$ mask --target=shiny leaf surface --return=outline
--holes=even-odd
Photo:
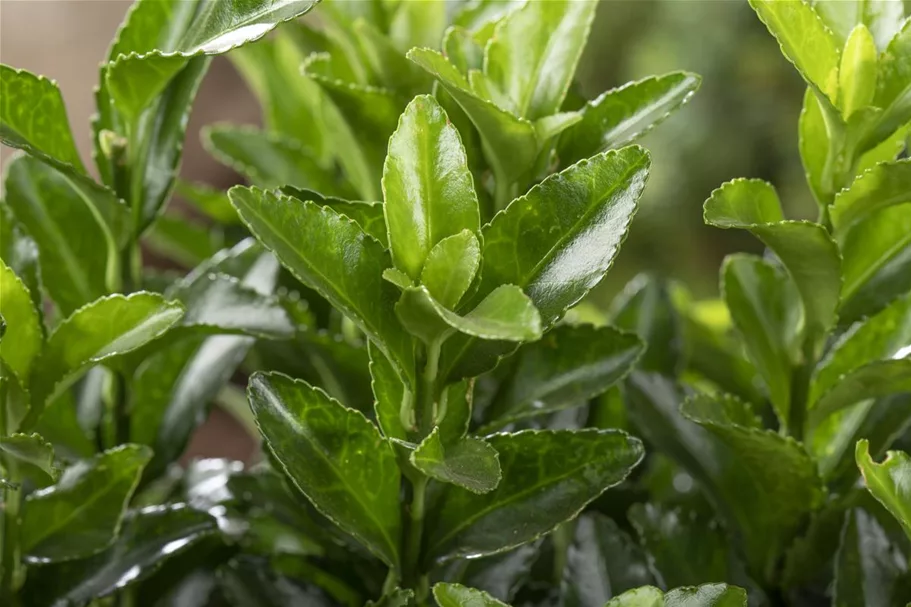
[[[0,311],[5,325],[0,346],[0,358],[17,377],[21,384],[26,385],[29,379],[33,362],[41,351],[43,344],[43,337],[40,318],[33,304],[31,294],[26,286],[6,263],[0,260],[0,290],[2,294],[0,301]]]
[[[441,240],[429,252],[421,273],[420,281],[440,304],[449,309],[455,309],[473,282],[480,266],[480,244],[476,236],[467,229]]]
[[[456,485],[476,494],[488,493],[496,488],[501,478],[501,472],[496,450],[483,440],[475,437],[467,437],[450,444],[444,444],[439,428],[435,428],[418,446],[411,454],[410,461],[416,468],[435,480]]]
[[[855,458],[868,490],[901,524],[907,535],[911,538],[911,469],[911,459],[903,451],[888,451],[883,462],[875,462],[869,454],[869,443],[864,439],[856,444]]]

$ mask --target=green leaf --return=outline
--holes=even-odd
[[[895,2],[891,0],[840,0],[815,2],[813,6],[816,11],[835,34],[838,46],[844,46],[856,24],[864,24],[872,33],[876,41],[876,46],[883,51],[892,37],[899,31],[903,18],[903,12],[901,2]]]
[[[740,483],[725,490],[736,492],[738,504],[727,504],[736,508],[734,515],[742,531],[743,551],[755,575],[769,578],[782,552],[790,543],[806,515],[822,503],[824,492],[815,463],[801,444],[774,431],[763,429],[748,405],[730,396],[697,395],[686,400],[681,407],[682,414],[710,431],[729,449],[733,464],[738,470]]]
[[[558,112],[569,88],[594,18],[597,1],[580,1],[532,2],[511,13],[497,24],[493,37],[485,50],[485,72],[490,81],[512,101],[512,107],[506,108],[520,116],[534,120]]]
[[[49,337],[46,347],[33,372],[30,384],[32,395],[32,409],[25,423],[34,423],[40,415],[45,403],[61,392],[83,368],[129,353],[162,335],[181,319],[185,309],[178,303],[167,301],[161,295],[145,292],[138,292],[128,296],[112,295],[97,300],[82,307],[61,323]]]
[[[143,245],[147,246],[155,255],[159,255],[181,266],[193,267],[215,254],[221,248],[224,238],[223,232],[217,228],[213,230],[210,225],[170,213],[158,217],[150,230],[143,235]]]
[[[442,37],[447,21],[447,7],[445,3],[435,2],[423,4],[407,3],[399,3],[390,24],[390,37],[399,49],[403,52],[408,49],[418,46],[437,47]]]
[[[882,55],[879,64],[876,94],[874,104],[878,107],[886,109],[885,115],[881,116],[879,129],[883,132],[890,132],[899,126],[906,123],[911,115],[911,64],[908,59],[911,54],[911,25],[906,19],[900,31],[892,38]]]
[[[774,251],[787,269],[801,295],[805,314],[804,322],[809,339],[819,341],[834,324],[841,286],[841,261],[837,245],[822,225],[805,221],[784,221],[777,193],[772,186],[764,181],[738,179],[726,183],[714,191],[703,207],[706,224],[725,229],[736,228],[748,230]]]
[[[747,594],[743,589],[725,584],[704,584],[697,587],[688,587],[678,588],[664,593],[655,587],[647,586],[629,591],[609,601],[604,607],[747,607]]]
[[[531,168],[537,156],[539,145],[532,123],[507,112],[475,94],[465,77],[441,53],[428,49],[417,49],[409,50],[407,57],[435,77],[463,110],[481,135],[485,155],[493,168],[498,179],[510,184]]]
[[[380,244],[368,236],[352,221],[327,208],[322,208],[311,202],[299,202],[292,198],[252,188],[233,188],[229,194],[242,219],[254,234],[299,280],[317,291],[365,332],[409,379],[414,367],[411,340],[399,326],[394,310],[397,289],[382,279],[382,271],[392,265],[389,257]]]
[[[573,542],[568,551],[566,568],[563,573],[561,592],[563,603],[566,607],[603,607],[610,598],[628,590],[644,585],[656,583],[644,552],[628,534],[621,530],[613,520],[597,513],[582,514],[577,523]]]
[[[855,179],[851,185],[837,194],[830,208],[830,217],[840,242],[851,227],[875,215],[881,210],[911,202],[911,159],[904,159],[893,162],[878,164]]]
[[[364,57],[377,77],[379,82],[401,93],[412,95],[425,91],[429,88],[429,76],[406,59],[403,52],[396,48],[391,39],[385,35],[375,26],[362,19],[358,19],[351,25],[351,34],[356,37],[363,50]],[[437,8],[437,3],[424,4],[421,10],[426,14]],[[412,10],[400,3],[396,11],[397,15]],[[433,45],[437,44],[439,40],[434,40]]]
[[[325,196],[315,191],[286,186],[281,188],[281,192],[302,201],[310,201],[322,206],[328,207],[340,214],[352,219],[368,234],[381,243],[384,247],[388,248],[387,230],[385,222],[383,202],[350,201],[330,196]]]
[[[439,428],[435,428],[417,447],[410,456],[411,463],[426,475],[441,482],[455,485],[477,494],[488,493],[496,488],[501,478],[501,474],[497,451],[483,440],[475,437],[466,437],[452,444],[444,444]]]
[[[859,24],[852,31],[844,48],[839,71],[839,99],[843,114],[847,120],[855,111],[871,104],[875,93],[877,72],[877,51],[875,42],[870,31],[863,24]]]
[[[433,595],[440,607],[507,607],[507,605],[496,599],[489,594],[480,590],[465,587],[459,584],[447,583],[438,583],[433,586]]]
[[[758,257],[736,254],[726,258],[721,271],[723,298],[730,312],[734,326],[741,336],[748,356],[765,382],[769,396],[780,420],[788,420],[791,404],[791,366],[797,357],[801,312],[795,287],[785,272],[778,267]]]
[[[76,149],[62,97],[55,82],[23,70],[19,70],[0,64],[0,141],[6,145],[23,150],[47,163],[59,167],[65,167],[75,172],[85,174],[85,169]]]
[[[582,120],[571,127],[561,135],[557,151],[561,166],[566,166],[606,150],[624,146],[643,136],[690,100],[701,84],[701,79],[698,75],[687,72],[674,72],[660,76],[653,76],[606,91],[595,99],[586,103],[582,110]]]
[[[450,62],[465,76],[472,70],[482,70],[484,49],[467,29],[454,24],[446,30],[443,40],[443,53]]]
[[[680,315],[675,311],[668,282],[645,274],[640,274],[628,283],[611,304],[611,323],[618,328],[635,333],[645,344],[646,348],[638,364],[638,369],[661,372],[668,376],[676,376],[680,371],[684,356],[684,348]]]
[[[202,140],[207,150],[219,161],[247,178],[252,184],[265,188],[274,188],[288,185],[300,188],[309,188],[329,194],[343,193],[335,182],[331,173],[317,163],[309,151],[298,141],[277,133],[265,132],[251,126],[234,126],[223,124],[206,127],[202,133]]]
[[[410,589],[405,589],[397,588],[390,593],[386,594],[377,601],[368,601],[365,607],[408,607],[413,604],[414,598],[414,591]]]
[[[421,272],[420,281],[440,304],[449,309],[454,309],[468,290],[474,280],[480,265],[480,244],[475,234],[468,230],[463,230],[458,233],[440,240],[429,252]]]
[[[812,89],[808,87],[804,95],[802,110],[799,118],[798,131],[798,144],[801,158],[808,184],[818,205],[823,207],[831,202],[829,190],[831,185],[823,183],[830,143],[824,115],[818,99]]]
[[[430,250],[443,239],[466,230],[476,234],[480,227],[478,203],[466,157],[458,132],[433,97],[423,94],[415,98],[401,116],[398,127],[389,141],[389,149],[383,172],[384,209],[392,256],[397,268],[409,275],[414,280],[418,280]]]
[[[53,480],[57,479],[59,471],[54,465],[54,450],[52,445],[40,435],[36,433],[30,434],[15,433],[8,436],[0,436],[0,451],[4,455],[39,468]]]
[[[750,4],[760,18],[780,44],[782,53],[793,64],[804,79],[834,104],[836,100],[840,51],[834,36],[811,5],[803,0],[791,2],[782,2],[774,0],[750,0]]]
[[[642,342],[634,335],[609,327],[559,325],[539,341],[524,347],[516,354],[516,368],[508,382],[500,388],[502,396],[494,401],[486,417],[495,428],[527,417],[550,413],[581,404],[602,393],[625,377],[639,359],[644,348]]]
[[[400,475],[393,451],[370,422],[359,412],[346,408],[320,390],[281,375],[257,373],[251,378],[248,393],[258,426],[265,438],[267,447],[296,485],[321,512],[368,547],[375,554],[392,567],[398,567],[401,526],[399,501]]]
[[[27,386],[34,360],[42,350],[43,336],[40,318],[33,304],[30,292],[23,282],[17,277],[4,261],[0,260],[0,291],[3,295],[0,301],[0,312],[5,324],[5,330],[0,347],[0,357],[16,376],[21,385]]]
[[[855,458],[868,490],[899,522],[910,539],[911,537],[911,481],[911,459],[903,451],[888,451],[882,463],[875,462],[870,455],[868,440],[859,440],[856,446]]]
[[[0,259],[6,263],[29,290],[32,298],[33,306],[41,318],[44,297],[41,291],[42,287],[37,245],[21,224],[14,218],[6,202],[0,199]]]
[[[439,499],[439,510],[431,515],[435,523],[428,539],[427,558],[439,560],[462,556],[478,557],[508,550],[548,533],[561,523],[573,518],[586,505],[610,487],[622,481],[643,457],[641,441],[618,431],[587,429],[578,431],[526,431],[513,434],[496,434],[485,439],[499,454],[502,479],[495,490],[481,496],[456,487],[449,486]]]
[[[904,559],[897,547],[892,546],[887,535],[873,516],[859,508],[848,512],[842,529],[840,545],[835,557],[835,581],[832,605],[836,607],[887,607],[904,604],[911,600],[911,579],[902,565]]]
[[[515,285],[503,285],[492,292],[467,314],[461,316],[445,308],[431,296],[425,287],[410,287],[404,290],[396,309],[400,321],[407,330],[428,343],[444,338],[456,331],[466,335],[488,340],[531,341],[541,338],[542,330],[540,316],[528,297]]]
[[[170,560],[178,556],[218,531],[217,521],[208,514],[194,510],[183,504],[171,504],[132,511],[126,514],[120,535],[108,549],[87,559],[41,567],[31,570],[24,592],[41,604],[82,604],[95,598],[107,596],[148,578]]]
[[[86,202],[64,174],[28,156],[19,156],[9,163],[5,180],[6,202],[20,223],[26,228],[38,247],[41,272],[48,293],[66,315],[84,304],[108,293],[107,277],[109,261],[104,232],[96,217],[91,204]]]
[[[374,407],[377,423],[384,436],[401,440],[407,440],[407,435],[400,417],[400,412],[406,398],[413,398],[406,389],[394,368],[382,352],[370,342],[368,348],[370,359],[369,367],[372,381],[371,385],[375,400]]]
[[[22,522],[21,532],[23,553],[27,561],[34,563],[46,563],[85,557],[101,551],[112,543],[120,528],[122,517],[151,453],[145,446],[124,445],[99,454],[92,459],[79,462],[64,471],[58,483],[52,487],[33,493],[27,497]]]

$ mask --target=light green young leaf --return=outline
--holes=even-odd
[[[818,424],[830,415],[866,399],[911,391],[911,357],[897,359],[872,362],[856,369],[846,376],[840,378],[838,383],[818,399],[810,411],[810,425]]]
[[[456,331],[466,335],[486,340],[531,341],[538,339],[543,334],[540,315],[528,297],[516,285],[502,285],[489,294],[473,309],[463,316],[450,311],[434,299],[425,287],[409,287],[403,291],[401,299],[396,305],[396,312],[401,323],[410,332],[428,343],[446,337]]]
[[[414,98],[401,116],[398,127],[389,141],[389,149],[383,172],[384,209],[392,256],[397,268],[409,275],[414,280],[419,280],[425,261],[432,248],[443,239],[466,230],[476,234],[480,228],[479,208],[472,178],[459,134],[435,99],[427,94]]]
[[[803,78],[829,100],[834,105],[837,99],[838,71],[840,52],[835,37],[811,5],[803,0],[791,1],[763,0],[750,0],[750,4],[772,35],[777,39],[786,58],[793,63]]]
[[[557,152],[561,166],[567,166],[605,150],[616,148],[629,144],[648,132],[689,101],[700,86],[702,80],[698,75],[686,72],[673,72],[660,76],[652,76],[605,92],[595,99],[586,103],[582,110],[582,120],[571,127],[560,136]]]
[[[0,451],[3,455],[39,468],[53,480],[57,479],[59,471],[54,465],[54,448],[47,440],[37,433],[27,434],[16,433],[8,436],[0,436]]]
[[[906,123],[911,115],[911,58],[911,22],[905,20],[901,30],[890,41],[880,60],[878,73],[877,88],[874,105],[881,108],[886,109],[886,114],[881,118],[881,122],[886,124],[888,130],[893,125],[897,126]]]
[[[830,217],[839,241],[843,243],[850,228],[875,215],[880,211],[890,207],[911,203],[911,158],[877,165],[857,177],[851,185],[837,194],[830,208]]]
[[[257,373],[250,380],[248,394],[258,427],[265,438],[267,447],[299,490],[303,492],[318,510],[356,538],[391,567],[399,567],[399,541],[401,533],[401,514],[399,500],[400,474],[392,448],[381,436],[375,426],[357,411],[346,408],[320,390],[282,375]]]
[[[714,191],[703,207],[706,224],[725,229],[736,228],[748,230],[775,252],[790,274],[801,296],[805,315],[804,322],[808,338],[819,343],[835,322],[841,287],[841,260],[837,245],[823,226],[808,221],[785,221],[777,195],[772,185],[760,180],[737,179],[726,183]]]
[[[844,282],[842,289],[842,309],[840,313],[844,320],[851,321],[877,311],[892,299],[908,291],[911,286],[904,284],[907,280],[908,255],[911,249],[911,205],[906,204],[883,209],[839,235],[843,261]]]
[[[880,51],[884,50],[892,38],[900,29],[903,18],[902,0],[821,0],[813,3],[813,7],[833,32],[840,47],[844,46],[856,25],[864,24],[872,34]]]
[[[382,279],[383,270],[392,265],[388,254],[379,243],[365,234],[356,223],[325,207],[253,188],[235,187],[228,193],[242,219],[258,239],[302,282],[318,291],[365,332],[409,379],[414,367],[411,339],[400,327],[395,315],[394,306],[397,296],[396,288]]]
[[[840,543],[835,559],[835,574],[833,598],[833,605],[839,607],[887,607],[911,601],[911,579],[902,564],[904,559],[897,547],[892,545],[886,533],[872,515],[858,508],[848,512],[841,532]]]
[[[480,590],[466,587],[459,584],[441,582],[433,585],[433,595],[440,607],[508,607],[506,604],[498,600],[489,594]]]
[[[475,234],[468,230],[464,230],[441,240],[429,251],[421,273],[420,282],[425,286],[433,297],[448,309],[455,309],[473,282],[480,266],[480,244]]]
[[[104,452],[89,460],[80,461],[64,471],[58,483],[52,487],[35,492],[27,497],[22,522],[21,534],[23,555],[29,563],[46,563],[86,557],[101,551],[113,542],[120,528],[121,521],[130,499],[139,481],[143,468],[151,456],[149,448],[133,445],[124,445]]]
[[[876,87],[877,69],[877,52],[876,45],[871,33],[863,24],[859,24],[852,31],[844,48],[839,71],[839,102],[845,119],[849,119],[855,111],[872,103]]]
[[[495,490],[481,496],[450,485],[439,500],[439,510],[430,514],[435,523],[428,539],[427,557],[438,560],[471,555],[476,557],[508,550],[548,533],[561,523],[571,519],[586,505],[610,487],[622,481],[643,457],[643,448],[640,441],[619,431],[586,429],[579,431],[525,431],[513,434],[496,434],[485,439],[499,454],[502,479]],[[544,502],[551,505],[545,510],[541,506]]]
[[[464,111],[479,132],[482,139],[484,153],[494,169],[497,178],[508,184],[514,181],[531,168],[539,152],[539,143],[532,123],[499,108],[495,104],[476,95],[466,79],[450,61],[440,53],[426,48],[417,48],[409,51],[407,57],[434,76]]]
[[[285,186],[312,189],[327,195],[347,194],[334,180],[331,172],[322,167],[306,148],[298,141],[276,133],[262,131],[254,127],[223,125],[206,126],[202,133],[202,140],[208,152],[219,161],[247,178],[251,184],[265,188],[275,188]]]
[[[450,444],[444,444],[438,426],[418,446],[411,454],[410,461],[416,468],[433,479],[461,487],[473,493],[480,494],[488,493],[496,488],[502,477],[496,450],[482,439],[469,436]]]
[[[147,292],[138,292],[128,296],[112,295],[94,301],[77,310],[60,324],[49,337],[45,348],[31,376],[32,408],[24,425],[35,423],[40,416],[44,405],[68,385],[86,367],[129,353],[162,335],[181,319],[185,311],[180,303],[165,300],[161,295]]]
[[[500,21],[485,51],[484,70],[491,83],[506,95],[511,102],[511,107],[505,108],[521,117],[534,120],[557,113],[565,97],[586,43],[598,2],[590,0],[556,0],[548,2],[529,2]]]
[[[674,589],[664,593],[656,587],[647,586],[625,592],[621,595],[610,600],[604,607],[747,607],[747,593],[741,588],[724,584],[704,584],[697,587],[686,587]]]
[[[822,206],[830,203],[831,199],[823,182],[823,174],[826,168],[826,162],[829,151],[830,143],[824,116],[820,103],[812,89],[808,87],[805,93],[798,126],[798,144],[801,158],[808,184],[818,205]]]
[[[903,451],[888,451],[882,463],[875,462],[870,455],[868,441],[862,440],[856,444],[855,458],[868,490],[899,522],[910,539],[911,537],[911,459]]]
[[[43,336],[40,317],[34,307],[30,292],[23,282],[18,278],[4,261],[0,260],[0,313],[5,324],[5,328],[0,345],[0,357],[15,375],[22,386],[27,386],[33,362],[41,351],[43,343]]]
[[[240,223],[239,217],[231,204],[226,192],[216,189],[204,184],[178,180],[175,187],[175,193],[181,198],[192,205],[207,216],[221,224],[233,225]]]
[[[364,58],[377,77],[378,81],[403,94],[412,95],[428,90],[429,76],[406,58],[403,51],[396,48],[392,40],[379,31],[376,26],[361,18],[355,21],[350,28],[363,50]],[[437,8],[438,2],[419,4],[424,13],[431,12],[430,7]],[[397,13],[403,13],[410,10],[404,4],[400,4]],[[438,45],[438,39],[432,43]]]
[[[30,291],[33,306],[39,314],[39,318],[43,316],[42,304],[43,300],[42,288],[37,245],[22,224],[15,219],[8,206],[4,200],[0,200],[0,257],[13,271]]]
[[[443,43],[443,53],[452,64],[466,77],[470,70],[482,70],[484,52],[482,47],[469,31],[462,27],[456,25],[448,28],[444,34]]]
[[[624,377],[638,361],[645,347],[636,335],[608,327],[596,328],[589,326],[560,325],[545,335],[540,341],[524,346],[516,355],[516,367],[508,383],[500,388],[502,396],[494,401],[485,416],[489,422],[487,427],[498,427],[522,418],[554,412],[568,407],[577,406],[602,393]]]
[[[426,2],[422,3],[402,2],[397,5],[389,26],[389,36],[401,53],[415,47],[438,47],[447,23],[447,4],[443,2]]]

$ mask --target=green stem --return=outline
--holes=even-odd
[[[432,431],[436,414],[436,403],[440,400],[437,391],[437,378],[439,370],[439,362],[442,344],[439,339],[428,344],[426,348],[426,359],[422,377],[422,383],[420,389],[420,399],[419,408],[417,412],[419,433],[422,439]]]
[[[428,588],[426,576],[422,574],[420,559],[425,511],[425,490],[428,481],[427,477],[421,476],[412,482],[412,498],[408,508],[408,526],[405,550],[405,557],[404,582],[406,587],[414,588],[418,606],[426,603]]]
[[[496,209],[494,210],[499,211],[505,209],[512,200],[514,192],[514,184],[499,175],[495,175],[495,195],[494,200]]]
[[[130,439],[130,419],[128,411],[128,402],[129,396],[127,378],[120,373],[115,372],[113,379],[114,383],[114,436],[115,446],[128,443]]]
[[[815,360],[806,351],[804,360],[794,371],[792,375],[790,405],[787,426],[787,433],[801,442],[804,438],[810,383]]]

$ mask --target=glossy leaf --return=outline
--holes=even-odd
[[[877,71],[877,51],[875,42],[871,33],[863,24],[859,24],[852,31],[845,45],[839,71],[839,99],[843,114],[847,120],[858,110],[872,103],[875,90]]]
[[[907,291],[908,287],[905,283],[907,275],[908,255],[911,250],[911,205],[902,205],[881,210],[838,237],[843,257],[842,317],[846,320],[856,320],[879,310],[891,300]]]
[[[842,529],[840,545],[835,558],[835,583],[833,605],[840,607],[887,607],[908,602],[911,598],[911,579],[905,570],[903,557],[897,548],[892,546],[888,537],[875,518],[863,510],[857,509],[848,512]]]
[[[599,514],[583,514],[576,524],[575,535],[567,555],[567,564],[563,574],[561,593],[565,607],[603,607],[609,599],[625,591],[656,582],[644,551],[611,519]]]
[[[684,356],[684,347],[681,320],[673,305],[669,284],[665,281],[645,274],[641,274],[632,279],[617,296],[612,303],[610,311],[611,324],[620,329],[634,333],[645,343],[645,349],[638,363],[638,369],[661,372],[668,376],[674,377],[680,372]]]
[[[370,365],[371,385],[374,396],[374,409],[377,423],[385,438],[408,439],[400,415],[406,394],[406,389],[394,368],[382,352],[375,345],[367,344],[370,357]]]
[[[604,607],[745,607],[747,603],[747,594],[743,589],[725,584],[704,584],[697,587],[684,587],[671,590],[666,593],[652,586],[648,586],[628,591],[608,602]]]
[[[355,537],[391,566],[397,567],[399,562],[398,546],[401,529],[399,501],[400,475],[392,448],[384,441],[375,427],[360,413],[346,408],[320,390],[281,375],[257,374],[251,378],[248,393],[259,429],[266,438],[266,445],[295,484],[322,513]]]
[[[483,440],[475,437],[466,437],[452,444],[444,444],[438,428],[434,428],[430,435],[421,442],[410,456],[411,463],[419,470],[428,476],[441,482],[453,484],[477,494],[487,493],[495,489],[501,478],[501,472],[496,450]]]
[[[33,306],[41,317],[43,298],[37,245],[21,224],[15,219],[4,201],[0,201],[0,258],[19,278],[28,289],[31,295]]]
[[[722,292],[734,325],[741,336],[748,356],[765,382],[769,395],[779,419],[787,420],[791,405],[790,383],[792,361],[796,360],[798,329],[801,321],[797,290],[784,271],[761,258],[743,255],[733,255],[726,258],[722,270]]]
[[[474,280],[480,265],[480,244],[476,236],[467,229],[441,240],[429,251],[419,280],[439,303],[448,309],[454,309],[468,290]]]
[[[178,303],[168,301],[158,294],[139,292],[128,296],[113,295],[91,302],[78,310],[60,324],[49,337],[46,347],[32,375],[31,386],[33,408],[29,418],[32,422],[37,421],[45,402],[53,398],[84,368],[128,353],[159,337],[180,320],[185,309]]]
[[[16,376],[22,385],[27,385],[34,360],[41,351],[43,344],[43,337],[40,318],[33,304],[30,292],[23,282],[17,277],[4,261],[0,260],[0,291],[2,295],[0,302],[0,313],[6,326],[0,344],[0,358]]]
[[[830,216],[840,241],[850,227],[874,215],[883,209],[911,202],[911,160],[905,159],[894,162],[879,164],[861,175],[846,189],[838,193],[830,210]]]
[[[485,72],[491,82],[511,100],[510,112],[533,120],[557,113],[569,88],[593,21],[597,2],[589,1],[529,2],[499,22],[490,43],[485,50]]]
[[[438,583],[433,586],[433,594],[439,607],[464,607],[469,605],[472,607],[507,607],[506,604],[501,602],[485,592],[457,584],[449,583]]]
[[[818,205],[823,208],[831,202],[832,186],[829,179],[823,183],[830,143],[822,107],[812,88],[808,87],[804,95],[802,110],[800,114],[798,126],[798,145],[806,179]]]
[[[52,445],[40,435],[35,433],[29,435],[16,433],[6,436],[0,436],[0,456],[11,458],[38,468],[53,480],[57,480],[58,470],[54,464],[54,450]]]
[[[330,210],[309,202],[301,202],[292,198],[252,188],[233,188],[229,193],[244,222],[264,245],[275,253],[281,262],[300,280],[316,290],[360,327],[393,360],[400,371],[409,374],[413,368],[413,355],[410,340],[405,332],[400,329],[393,309],[397,289],[381,279],[383,270],[391,265],[388,255],[379,243],[368,236],[352,221]]]
[[[383,206],[382,202],[351,201],[321,194],[312,190],[297,188],[290,186],[281,187],[281,192],[302,201],[310,201],[322,206],[329,207],[340,214],[352,219],[369,235],[388,248],[388,241]]]
[[[441,497],[439,511],[431,514],[435,522],[427,544],[427,558],[440,559],[471,555],[475,557],[501,552],[533,540],[573,517],[587,504],[607,489],[623,480],[642,458],[643,449],[640,441],[621,432],[589,429],[580,431],[527,431],[514,434],[496,434],[485,439],[499,454],[502,479],[495,490],[481,496],[456,487],[449,487]]]
[[[777,194],[771,185],[760,180],[746,180],[740,179],[725,183],[706,201],[704,209],[706,223],[721,228],[736,228],[748,230],[774,251],[788,271],[801,295],[805,314],[804,322],[810,339],[820,340],[834,323],[841,285],[840,255],[836,245],[822,225],[804,221],[784,221]]]
[[[751,5],[759,17],[779,43],[783,54],[797,69],[807,82],[835,103],[840,53],[834,36],[810,4],[806,2],[781,2],[774,0],[750,0]]]
[[[614,149],[633,142],[647,133],[690,100],[701,84],[701,79],[698,75],[687,72],[673,72],[668,74],[646,78],[605,92],[585,105],[582,110],[582,120],[569,128],[560,137],[557,152],[562,166],[567,166],[608,149]]]
[[[865,25],[871,31],[879,49],[883,50],[901,26],[903,12],[901,3],[890,0],[847,0],[831,2],[814,2],[814,8],[837,37],[839,46],[843,46],[855,26],[860,23]]]
[[[202,139],[208,151],[218,160],[247,178],[251,184],[265,188],[288,186],[312,189],[329,194],[342,193],[332,179],[331,174],[312,157],[310,152],[299,141],[274,133],[261,131],[253,127],[222,125],[206,127],[202,134]]]
[[[31,571],[25,592],[46,604],[81,604],[94,598],[107,596],[150,577],[168,561],[177,557],[208,537],[216,533],[218,529],[216,520],[208,514],[191,509],[182,503],[165,506],[155,506],[129,512],[125,517],[120,535],[108,549],[87,559],[47,566]]]
[[[485,156],[493,167],[498,178],[508,183],[515,180],[533,165],[538,151],[538,141],[533,124],[503,110],[493,103],[476,95],[467,80],[449,60],[438,52],[428,49],[411,49],[406,56],[434,76],[464,111],[479,132],[483,142]]]
[[[540,415],[582,404],[602,393],[625,377],[639,359],[644,348],[642,342],[634,335],[609,327],[596,328],[584,325],[580,326],[561,325],[552,330],[542,339],[521,349],[516,356],[518,361],[509,383],[500,388],[503,396],[495,400],[487,417],[497,426],[530,416]]]
[[[911,86],[911,72],[908,65],[909,50],[911,52],[911,26],[906,18],[900,30],[890,41],[879,62],[878,83],[874,104],[886,110],[880,118],[877,127],[878,134],[887,135],[902,125],[906,124],[911,116],[911,98],[908,93]]]
[[[52,487],[38,491],[28,496],[22,522],[22,548],[26,559],[35,563],[55,562],[85,557],[101,551],[113,542],[120,528],[122,517],[143,470],[151,455],[147,448],[134,445],[124,445],[102,453],[89,460],[79,462],[64,471],[58,483]]]
[[[888,451],[884,460],[880,463],[874,461],[869,452],[869,443],[864,439],[856,444],[855,458],[868,490],[899,522],[910,539],[911,537],[911,484],[908,480],[911,475],[911,459],[903,451]]]
[[[458,132],[433,97],[423,95],[415,98],[401,116],[398,127],[391,137],[383,174],[384,209],[392,256],[397,268],[417,280],[432,248],[444,238],[458,234],[464,229],[476,234],[480,227],[478,203],[464,150]]]
[[[65,314],[70,314],[84,304],[108,293],[109,252],[102,227],[98,222],[92,208],[62,173],[30,157],[20,156],[9,162],[5,183],[5,199],[16,218],[28,231],[38,248],[41,272],[47,292]]]

